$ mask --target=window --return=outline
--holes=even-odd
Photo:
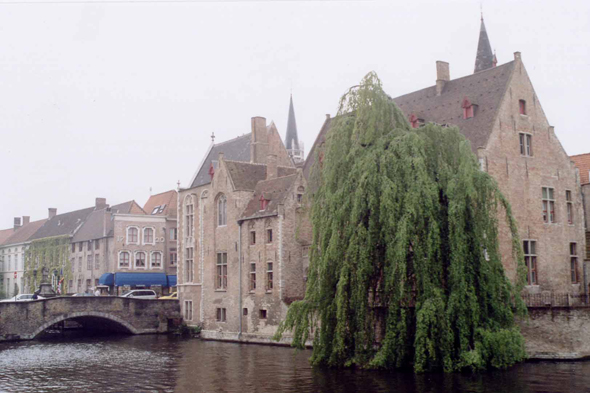
[[[95,258],[94,256],[95,262],[95,270],[99,270],[100,268],[100,254],[95,254]]]
[[[119,255],[119,267],[122,268],[129,268],[130,264],[130,253],[126,251],[122,251]]]
[[[572,225],[573,223],[574,225],[574,215],[572,199],[572,194],[570,190],[566,190],[566,196],[567,212],[567,216],[568,224]]]
[[[83,249],[83,242],[79,242],[78,245],[78,250],[80,253]]]
[[[151,215],[162,214],[166,206],[164,203],[164,205],[156,206],[153,209],[151,213]]]
[[[92,270],[93,268],[93,264],[94,260],[93,259],[93,255],[88,255],[87,258],[87,270]]]
[[[217,308],[216,311],[216,318],[217,322],[226,322],[226,308]]]
[[[82,270],[82,257],[79,257],[78,260],[78,272],[81,272]],[[82,244],[81,242],[80,244]]]
[[[243,308],[243,315],[246,316],[248,315],[248,310],[247,308]]]
[[[297,203],[300,204],[302,203],[303,199],[303,194],[298,193],[297,196]]]
[[[260,202],[260,211],[262,211],[266,210],[267,206],[268,206],[269,200],[266,199],[263,194],[262,194],[259,200]]]
[[[75,251],[75,243],[72,243],[71,246],[71,252],[74,253]]]
[[[256,243],[256,233],[255,231],[251,231],[250,234],[250,245],[255,245]]]
[[[530,134],[523,133],[519,133],[520,149],[520,154],[524,156],[532,156],[532,135]]]
[[[73,280],[69,280],[68,283],[68,290],[71,290],[69,291],[73,290]]]
[[[575,243],[570,243],[570,260],[571,280],[572,284],[576,284],[579,283],[578,268],[577,246],[577,244]]]
[[[177,249],[175,248],[170,248],[170,266],[176,266],[177,264]]]
[[[272,291],[273,287],[273,262],[267,262],[267,275],[266,290],[268,291]]]
[[[86,291],[89,291],[91,286],[91,279],[86,279]]]
[[[143,252],[136,252],[135,255],[135,268],[142,268],[142,269],[146,267],[145,257],[145,253]]]
[[[77,284],[77,289],[78,287],[77,291],[80,292],[82,288],[82,279],[78,279]]]
[[[522,115],[526,115],[526,101],[524,100],[519,100],[519,113]]]
[[[154,232],[153,228],[144,228],[143,233],[143,243],[146,244],[154,244]]]
[[[185,278],[186,282],[193,282],[194,278],[194,274],[193,255],[194,249],[191,247],[187,248],[186,247],[185,264]]]
[[[87,251],[90,252],[92,251],[93,247],[93,242],[91,239],[89,242],[88,240],[87,247]]]
[[[170,233],[170,240],[172,241],[177,240],[177,228],[171,228]]]
[[[216,289],[221,290],[227,290],[227,253],[217,253],[217,266]]]
[[[71,268],[71,272],[74,273],[75,269],[75,258],[73,258],[70,260]]]
[[[267,229],[267,243],[272,243],[273,239],[273,234],[272,229]]]
[[[263,309],[259,310],[259,318],[262,319],[267,319],[267,310],[261,310]]]
[[[94,249],[97,250],[100,248],[100,241],[101,240],[97,239],[93,242],[95,242],[94,245]]]
[[[223,226],[227,225],[227,219],[226,215],[227,201],[225,196],[221,195],[218,200],[218,226]]]
[[[185,300],[184,303],[184,319],[187,320],[191,321],[193,318],[192,312],[193,310],[192,300]]]
[[[524,240],[523,243],[523,247],[525,260],[525,264],[527,268],[527,281],[528,285],[538,285],[537,264],[536,245],[536,241],[530,240]]]
[[[554,190],[553,188],[544,187],[542,188],[543,210],[543,219],[545,223],[556,223],[555,209]]]
[[[95,285],[96,288],[99,284],[99,279],[95,279],[94,285]]]
[[[151,254],[151,258],[150,262],[151,264],[151,268],[161,268],[162,266],[162,253],[160,252],[152,252]]]
[[[251,263],[250,266],[250,283],[249,287],[250,291],[254,291],[256,288],[256,265],[255,263]]]
[[[130,244],[138,244],[138,228],[134,227],[130,227],[128,228],[127,229],[127,243]]]
[[[194,209],[192,196],[186,196],[185,207],[185,237],[193,237],[194,223]]]

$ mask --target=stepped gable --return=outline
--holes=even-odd
[[[47,219],[35,221],[21,227],[17,230],[9,237],[1,244],[3,245],[18,244],[26,242],[40,229],[47,220]]]
[[[251,158],[251,133],[249,133],[228,141],[212,145],[206,157],[202,163],[196,176],[191,184],[190,188],[201,186],[211,182],[209,170],[212,163],[216,171],[218,165],[217,159],[220,153],[223,153],[226,160],[231,160],[243,162],[250,162]]]
[[[294,174],[273,179],[260,181],[256,185],[252,198],[250,199],[246,208],[242,214],[240,220],[245,220],[278,215],[278,206],[284,201],[297,177],[296,172]],[[262,195],[269,202],[265,210],[260,210],[260,199]]]
[[[590,184],[590,153],[585,153],[587,154],[582,154],[578,155],[570,156],[570,158],[575,164],[579,171],[580,177],[580,181],[581,185]]]
[[[478,147],[485,147],[492,131],[494,122],[503,97],[507,89],[514,66],[514,61],[468,76],[446,82],[442,94],[437,97],[435,85],[430,87],[392,99],[408,117],[412,115],[427,122],[432,122],[443,125],[453,125],[458,126],[463,134],[471,143],[472,151],[476,152]],[[473,105],[477,105],[473,118],[463,119],[463,113],[462,102],[466,97]]]
[[[149,215],[176,217],[177,215],[177,192],[174,190],[170,190],[165,192],[150,196],[150,197],[143,207],[143,211]]]
[[[231,178],[236,191],[254,191],[258,182],[266,179],[266,174],[267,168],[265,164],[258,164],[224,160],[224,162]],[[277,169],[278,177],[290,175],[296,173],[296,168],[278,166]]]
[[[90,214],[94,211],[95,207],[91,207],[75,211],[57,215],[52,218],[47,220],[29,240],[33,240],[64,235],[72,235],[80,227]]]

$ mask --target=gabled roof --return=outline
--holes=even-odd
[[[240,219],[242,220],[278,215],[278,207],[284,200],[296,179],[297,179],[297,173],[291,175],[280,177],[274,179],[261,181],[255,186],[254,194],[250,200]],[[265,199],[269,201],[269,202],[265,210],[260,211],[260,199],[262,195]]]
[[[74,234],[75,230],[79,227],[94,210],[94,206],[89,208],[83,209],[58,215],[46,221],[39,229],[29,240],[34,240],[43,238]]]
[[[144,214],[143,210],[133,201],[129,201],[127,202],[110,207],[110,211],[106,208],[92,211],[87,217],[82,225],[72,238],[72,242],[78,242],[98,239],[112,235],[113,227],[112,214],[118,213],[129,214]]]
[[[229,174],[233,182],[236,191],[244,191],[246,190],[251,191],[255,190],[257,183],[266,179],[267,173],[267,166],[264,164],[258,164],[234,161],[229,161],[224,159]],[[296,168],[292,167],[287,167],[277,166],[277,176],[280,177],[290,175],[296,173]]]
[[[216,170],[219,153],[224,153],[224,159],[245,162],[250,162],[251,156],[251,151],[250,147],[251,139],[251,133],[249,133],[225,142],[219,143],[212,146],[192,182],[190,188],[196,187],[210,183],[211,179],[209,173],[210,166],[213,164]]]
[[[589,176],[590,168],[590,153],[585,153],[587,154],[582,154],[578,155],[570,156],[570,158],[574,163],[579,170],[580,178],[580,182],[582,185],[586,184],[590,184],[590,174]]]
[[[31,222],[21,227],[17,230],[1,244],[6,245],[18,244],[23,243],[29,241],[32,236],[39,230],[48,219],[44,219],[32,222]]]
[[[0,230],[0,245],[4,244],[4,243],[14,232],[14,228],[10,228],[8,229]]]
[[[316,151],[325,141],[326,136],[328,132],[331,128],[331,124],[333,119],[327,116],[325,121],[322,126],[314,143],[305,161],[303,168],[303,174],[306,179],[309,179],[309,175],[315,161]]]
[[[174,189],[169,191],[165,192],[151,196],[145,204],[143,210],[149,215],[157,215],[162,216],[177,217],[177,193]]]

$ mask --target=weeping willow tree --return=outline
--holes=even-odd
[[[525,315],[526,309],[519,295],[525,280],[524,265],[515,222],[509,204],[492,178],[481,170],[468,142],[457,128],[428,124],[417,129],[411,128],[404,115],[384,92],[376,75],[371,73],[341,99],[338,117],[334,119],[321,156],[316,159],[310,182],[316,191],[311,198],[311,218],[313,226],[313,243],[305,298],[292,304],[277,333],[278,339],[287,331],[293,335],[293,345],[301,347],[313,339],[312,364],[317,365],[386,368],[413,367],[415,371],[475,369],[509,366],[525,358],[524,341],[514,321],[515,314]],[[499,251],[498,236],[498,219],[505,219],[512,234],[513,259],[517,262],[517,278],[514,285],[505,276]]]

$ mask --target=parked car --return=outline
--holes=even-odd
[[[155,291],[153,290],[142,289],[140,290],[132,290],[122,295],[121,297],[140,299],[156,299],[157,295]]]
[[[33,294],[20,294],[11,298],[2,300],[0,302],[6,302],[25,301],[30,301],[34,300],[33,298]],[[38,296],[37,295],[37,299],[45,299],[44,297]]]
[[[161,297],[160,299],[163,300],[178,300],[178,293],[176,292],[174,292],[169,295]]]

